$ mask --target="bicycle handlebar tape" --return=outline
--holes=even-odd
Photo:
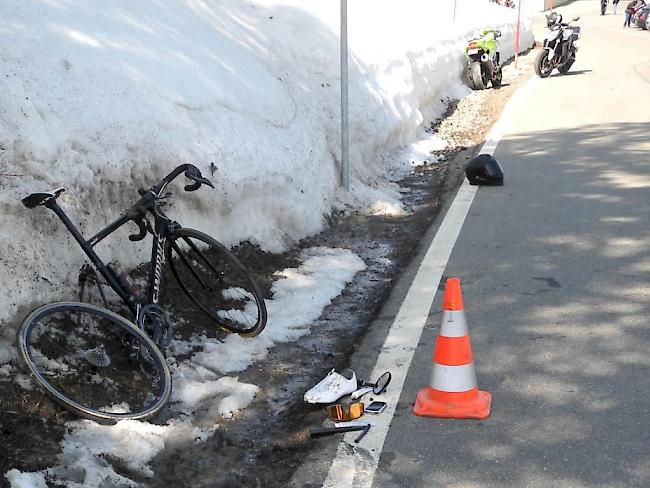
[[[489,417],[491,405],[491,393],[478,390],[471,347],[461,291],[459,278],[449,278],[446,283],[443,301],[443,311],[441,329],[435,345],[430,386],[419,390],[413,410],[414,415],[431,417],[483,419]]]

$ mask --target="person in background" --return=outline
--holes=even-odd
[[[631,0],[627,5],[625,11],[625,19],[623,27],[630,27],[630,23],[637,3],[637,0]]]
[[[613,14],[616,15],[617,13],[617,6],[620,0],[612,0],[613,10]]]

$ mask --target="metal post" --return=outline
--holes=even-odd
[[[341,184],[345,190],[349,191],[349,175],[350,171],[349,166],[349,122],[348,118],[349,114],[348,107],[348,50],[347,27],[347,0],[341,0],[341,25],[340,40],[341,44],[340,48],[341,80]]]
[[[457,0],[453,0],[454,4],[453,5],[453,22],[457,21],[456,20],[456,14]]]
[[[515,35],[515,52],[514,67],[517,68],[517,62],[519,51],[520,28],[521,1],[521,0],[518,1],[517,14],[517,23]]]

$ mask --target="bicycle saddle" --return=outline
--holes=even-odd
[[[49,200],[58,198],[61,193],[65,191],[65,188],[61,187],[53,190],[49,192],[41,192],[33,193],[22,199],[22,203],[28,208],[33,208],[37,206],[45,204]]]

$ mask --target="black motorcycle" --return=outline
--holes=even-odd
[[[548,77],[556,67],[561,74],[567,73],[575,61],[578,47],[574,42],[580,38],[580,27],[570,25],[570,23],[563,23],[561,15],[554,12],[547,16],[547,25],[550,30],[549,34],[544,41],[543,49],[538,55],[535,62],[535,73],[542,78]],[[581,17],[575,17],[571,22],[577,21]]]

